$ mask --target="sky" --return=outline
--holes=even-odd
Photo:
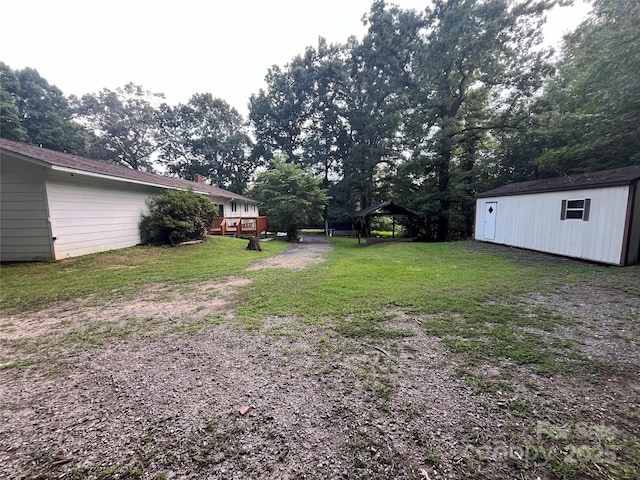
[[[50,83],[61,89],[65,95],[95,93],[105,88],[113,90],[130,82],[140,85],[146,90],[164,93],[169,104],[186,103],[193,93],[209,93],[226,101],[246,116],[249,96],[265,87],[264,78],[270,65],[284,65],[310,45],[316,46],[318,37],[323,36],[331,43],[343,43],[351,34],[361,38],[365,31],[361,19],[369,10],[371,0],[22,0],[2,2],[0,8],[3,21],[0,30],[0,60],[14,69],[33,67]],[[557,8],[549,14],[545,35],[550,45],[557,45],[563,34],[573,30],[589,11],[589,7],[579,0],[574,7]],[[392,0],[401,7],[423,10],[429,0]]]

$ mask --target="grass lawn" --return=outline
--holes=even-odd
[[[0,272],[1,289],[0,294],[0,309],[6,312],[40,309],[55,302],[71,300],[91,296],[97,301],[133,295],[142,287],[157,284],[185,284],[241,276],[249,263],[256,258],[255,252],[244,251],[247,241],[213,236],[202,244],[176,248],[136,247],[48,263],[17,263],[2,265]],[[265,256],[279,253],[287,247],[285,242],[273,241],[264,244]]]
[[[517,372],[543,376],[568,375],[596,383],[604,376],[628,367],[583,355],[557,331],[581,326],[582,320],[546,304],[529,301],[532,295],[552,295],[563,289],[594,285],[614,294],[640,296],[640,267],[612,268],[466,242],[443,244],[407,243],[384,243],[366,247],[358,245],[353,239],[331,238],[335,248],[325,255],[326,261],[300,270],[274,269],[246,270],[252,260],[282,252],[288,245],[279,239],[263,244],[264,252],[244,251],[245,241],[215,237],[200,245],[177,248],[139,247],[52,263],[2,265],[1,274],[0,308],[5,313],[33,312],[54,304],[89,298],[95,304],[116,298],[134,298],[142,288],[191,288],[208,281],[240,278],[250,280],[235,298],[234,318],[250,331],[258,331],[272,318],[286,319],[267,331],[273,335],[284,335],[296,330],[323,328],[348,341],[363,342],[390,356],[387,342],[414,335],[410,329],[398,328],[394,321],[400,314],[411,319],[427,335],[436,338],[457,364],[455,375],[480,402],[503,402],[510,419],[527,417],[537,443],[530,445],[531,451],[546,458],[546,472],[554,478],[639,478],[640,444],[629,431],[639,424],[637,411],[611,412],[610,423],[618,426],[617,434],[595,429],[580,446],[587,449],[567,463],[567,451],[576,448],[577,436],[569,429],[561,435],[544,422],[561,417],[554,412],[535,411],[531,405],[514,394],[504,399],[504,392],[513,392],[522,386],[512,378]],[[396,377],[403,373],[389,369],[377,373],[372,384],[380,396],[379,408],[385,408]],[[615,460],[604,464],[593,461],[593,448],[604,446],[616,453]],[[191,335],[207,327],[207,322],[198,322]],[[439,455],[431,445],[431,463],[436,464]],[[529,478],[527,468],[519,467],[523,478]],[[108,340],[120,338],[110,329]],[[495,372],[490,377],[484,373],[488,368]],[[66,342],[82,338],[81,332]]]

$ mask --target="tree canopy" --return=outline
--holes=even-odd
[[[640,163],[640,3],[633,0],[597,0],[588,18],[572,33],[566,37],[562,59],[558,66],[558,73],[542,98],[545,108],[541,121],[544,127],[544,142],[546,146],[538,158],[540,168],[553,175],[558,175],[625,166]]]
[[[193,180],[197,174],[207,179],[213,184],[237,193],[244,193],[253,172],[258,165],[251,156],[252,143],[244,120],[238,111],[221,99],[215,98],[210,94],[197,94],[192,96],[187,104],[174,107],[163,104],[160,112],[161,162],[166,164],[171,172],[183,178]]]
[[[297,179],[301,171],[331,197],[323,215],[346,220],[357,210],[392,198],[420,215],[411,227],[422,239],[443,241],[472,235],[475,194],[506,183],[640,163],[640,80],[640,5],[635,0],[593,0],[593,9],[587,19],[567,37],[558,55],[542,44],[541,28],[550,9],[567,0],[435,0],[421,12],[375,0],[363,19],[368,30],[361,40],[351,37],[341,44],[329,44],[323,37],[284,65],[273,65],[265,75],[265,88],[250,96],[248,121],[222,99],[196,92],[185,105],[171,106],[161,102],[163,96],[134,85],[68,99],[30,67],[17,72],[0,63],[1,136],[113,161],[141,170],[161,165],[171,174],[190,179],[201,174],[207,181],[242,194],[257,180],[263,191],[270,172],[276,177],[286,171]]]
[[[86,94],[79,98],[72,98],[76,117],[79,121],[98,136],[91,154],[95,157],[113,161],[136,170],[144,170],[153,171],[152,155],[157,149],[157,135],[159,122],[157,110],[153,103],[164,97],[162,94],[145,91],[141,86],[130,83],[113,91],[106,88],[95,94]]]
[[[286,163],[279,159],[274,159],[268,169],[258,175],[252,193],[255,198],[263,202],[263,213],[268,216],[270,228],[277,231],[286,232],[288,240],[293,241],[298,238],[299,230],[304,227],[322,222],[324,208],[330,199],[321,187],[319,179],[315,178],[311,171],[305,170],[293,163]]]
[[[392,196],[420,213],[428,227],[423,230],[425,238],[443,240],[469,235],[472,223],[473,199],[479,185],[485,183],[489,167],[496,162],[501,136],[525,128],[532,103],[553,71],[550,52],[541,47],[540,27],[546,11],[558,3],[554,0],[528,2],[513,0],[439,0],[423,12],[402,9],[379,0],[374,2],[365,19],[368,30],[361,42],[351,38],[345,45],[328,45],[321,39],[317,49],[311,48],[283,68],[273,66],[266,78],[268,89],[252,97],[250,118],[254,125],[260,154],[278,152],[291,162],[314,166],[321,172],[333,198],[329,211],[336,216],[346,215]],[[323,168],[317,162],[327,158],[331,161]]]
[[[55,150],[75,154],[86,154],[92,135],[72,120],[72,111],[68,100],[60,89],[50,84],[35,69],[27,67],[21,70],[13,70],[4,63],[0,61],[0,133],[2,137],[25,142]]]

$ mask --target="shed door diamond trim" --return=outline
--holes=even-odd
[[[495,239],[495,226],[497,210],[497,202],[486,202],[485,205],[484,226],[483,233],[483,238],[492,240]]]

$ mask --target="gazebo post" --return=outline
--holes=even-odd
[[[363,233],[367,235],[368,218],[371,216],[390,216],[392,219],[392,238],[395,239],[396,216],[409,216],[414,217],[417,215],[401,206],[394,204],[390,199],[388,201],[373,205],[354,213],[354,223],[358,228],[358,243],[360,243],[360,238]],[[388,213],[382,213],[378,214],[374,213],[378,210],[382,210]]]

